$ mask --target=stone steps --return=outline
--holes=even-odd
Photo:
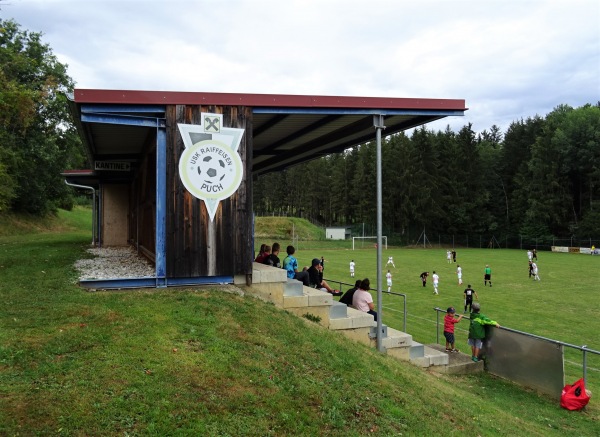
[[[428,347],[441,353],[448,355],[448,360],[447,364],[435,368],[436,371],[440,373],[451,374],[467,374],[483,372],[484,370],[484,361],[473,362],[469,353],[457,352],[459,353],[445,352],[445,345],[431,344]]]
[[[331,294],[317,289],[306,287],[299,281],[288,279],[285,270],[261,264],[253,263],[252,285],[249,291],[258,297],[292,313],[316,322],[328,329],[340,332],[351,339],[373,347],[377,347],[377,324],[371,315],[347,306],[333,299]],[[435,366],[437,370],[443,373],[460,373],[461,366],[451,366],[451,357],[445,351],[441,351],[430,345],[426,346],[414,341],[411,335],[382,325],[381,344],[387,354],[397,359],[408,361],[420,367],[428,367]]]

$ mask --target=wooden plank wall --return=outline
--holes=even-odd
[[[252,137],[252,112],[250,108],[237,106],[168,105],[166,112],[167,140],[167,174],[166,261],[167,276],[180,278],[204,276],[220,276],[251,275],[253,253],[252,240],[252,179],[251,175]],[[227,199],[222,200],[212,223],[203,202],[190,194],[181,182],[178,169],[180,157],[185,148],[177,127],[177,123],[200,124],[201,112],[219,113],[223,115],[223,126],[246,129],[238,150],[244,167],[243,179],[236,193]]]
[[[130,187],[130,207],[128,223],[129,223],[128,239],[139,249],[139,252],[154,262],[155,260],[155,240],[156,230],[155,226],[156,218],[156,135],[154,132],[146,141],[143,151],[143,155],[133,181]]]

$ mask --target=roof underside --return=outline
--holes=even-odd
[[[383,135],[389,135],[449,116],[462,116],[466,110],[464,100],[383,98],[283,95],[210,93],[189,93],[145,91],[83,90],[77,89],[70,104],[72,112],[86,147],[89,161],[115,160],[135,162],[140,159],[144,144],[155,131],[156,120],[163,118],[166,105],[215,105],[251,107],[253,112],[252,128],[253,143],[252,174],[263,174],[331,154],[375,139],[374,115],[383,115],[385,127]]]

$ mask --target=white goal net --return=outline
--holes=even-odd
[[[367,236],[363,237],[352,237],[353,243],[352,248],[353,250],[362,248],[367,247],[374,247],[377,243],[377,236]],[[387,236],[382,236],[382,240],[383,248],[388,249],[387,240]]]

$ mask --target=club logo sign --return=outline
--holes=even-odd
[[[222,114],[201,113],[202,125],[177,124],[182,137],[185,147],[179,162],[179,173],[182,183],[193,196],[204,201],[211,220],[213,220],[220,202],[236,192],[242,180],[243,174],[243,164],[237,151],[245,129],[227,128],[222,126]]]

